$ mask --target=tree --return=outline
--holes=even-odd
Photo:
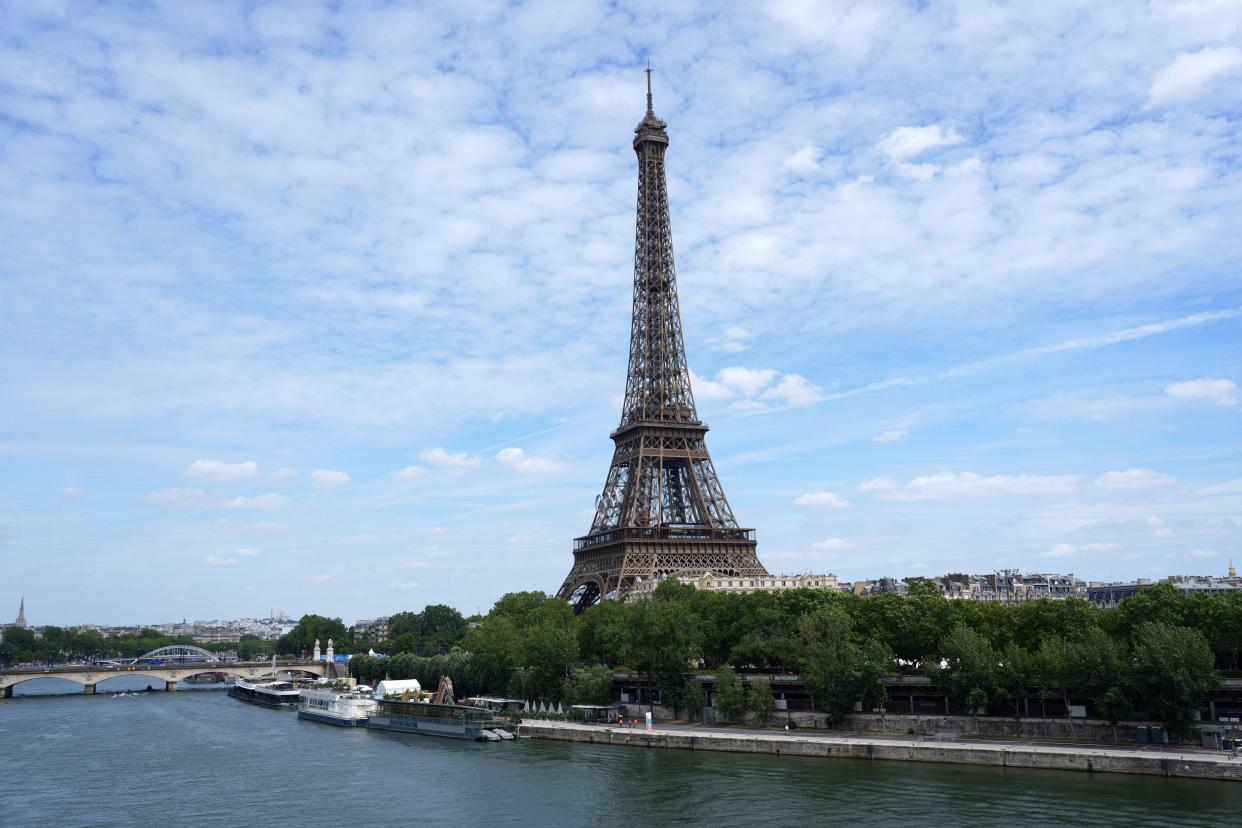
[[[775,703],[770,682],[766,677],[754,677],[749,683],[746,695],[746,707],[754,716],[756,722],[763,726],[767,725],[775,709]]]
[[[931,672],[935,682],[951,699],[971,709],[984,705],[996,696],[999,683],[998,668],[1001,659],[986,638],[981,634],[959,623],[945,638],[940,645],[940,654],[943,664],[936,665]]]
[[[485,692],[506,692],[514,670],[518,665],[522,647],[521,635],[510,617],[492,614],[488,616],[479,628],[469,629],[462,644],[471,655],[469,674],[472,682],[478,690]]]
[[[570,669],[578,660],[579,652],[577,635],[573,625],[573,611],[567,602],[550,597],[543,605],[526,616],[529,624],[522,632],[522,667],[527,669],[523,689],[525,695],[543,698],[559,697],[563,691],[565,679]]]
[[[886,678],[892,666],[892,653],[884,643],[876,639],[859,637],[850,616],[840,605],[827,604],[798,619],[796,630],[800,655],[798,660],[800,672],[816,707],[825,714],[829,724],[834,725],[853,712],[860,698],[869,707],[882,707],[886,692]]]
[[[1135,626],[1134,665],[1132,680],[1140,705],[1163,721],[1171,733],[1184,735],[1189,732],[1193,714],[1199,708],[1208,692],[1219,685],[1214,656],[1202,634],[1193,629],[1156,622],[1147,622]]]
[[[1034,669],[1034,658],[1027,650],[1011,642],[1001,650],[997,673],[997,697],[1009,703],[1015,720],[1022,715],[1021,704],[1028,694]]]
[[[590,607],[578,617],[577,626],[581,654],[594,662],[614,665],[618,663],[625,645],[626,635],[626,615],[632,605],[619,601],[607,600],[601,601]]]
[[[281,637],[277,643],[277,652],[296,655],[313,649],[314,641],[319,640],[322,647],[326,648],[328,640],[332,639],[338,652],[348,652],[352,649],[346,628],[340,618],[329,618],[322,616],[310,614],[303,616],[293,630]]]
[[[702,684],[692,677],[687,679],[682,694],[682,699],[685,707],[687,720],[693,722],[702,722],[703,712],[705,705],[705,694]]]
[[[604,665],[593,665],[566,678],[563,694],[570,704],[608,704],[612,701],[613,671]]]
[[[713,707],[719,718],[728,721],[739,721],[746,709],[746,696],[741,682],[733,668],[725,664],[716,671],[713,692]]]
[[[276,642],[264,641],[254,634],[242,634],[236,647],[237,656],[240,660],[247,661],[263,660],[270,657],[276,651]]]
[[[625,661],[656,686],[665,700],[672,703],[674,715],[679,703],[685,703],[681,696],[690,662],[699,656],[702,638],[701,623],[674,591],[662,593],[663,583],[651,598],[634,602],[626,614],[626,632],[623,652]]]

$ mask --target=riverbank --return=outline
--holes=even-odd
[[[1242,781],[1242,759],[1230,759],[1224,754],[1149,749],[1137,750],[1061,745],[928,741],[921,739],[874,739],[862,736],[757,732],[730,732],[658,727],[649,732],[642,728],[624,728],[551,721],[528,721],[518,729],[521,737],[640,747],[856,759],[981,765],[1006,768],[1031,768],[1237,781]]]

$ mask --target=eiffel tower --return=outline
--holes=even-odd
[[[633,146],[639,162],[632,327],[627,381],[620,426],[610,434],[616,449],[589,533],[574,540],[574,564],[558,593],[580,612],[603,597],[620,596],[638,579],[670,574],[693,575],[709,572],[732,576],[767,576],[757,557],[754,529],[740,528],[718,479],[704,440],[708,427],[697,417],[685,354],[677,294],[664,161],[668,138],[665,124],[652,109],[651,68],[647,68],[647,112],[636,128]]]

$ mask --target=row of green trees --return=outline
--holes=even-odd
[[[756,674],[799,672],[816,708],[837,724],[860,700],[867,710],[886,704],[887,677],[894,672],[927,673],[960,708],[1020,711],[1031,699],[1090,704],[1095,714],[1116,720],[1139,710],[1183,729],[1209,690],[1219,684],[1218,668],[1236,668],[1242,633],[1242,595],[1185,596],[1166,584],[1146,590],[1114,609],[1102,610],[1081,599],[1041,600],[1015,606],[946,600],[931,584],[915,584],[908,595],[859,596],[815,590],[742,594],[705,592],[668,580],[647,600],[629,603],[603,602],[574,617],[565,603],[536,592],[508,594],[464,634],[450,656],[381,660],[354,658],[354,674],[367,679],[410,676],[433,687],[441,673],[451,675],[462,694],[498,693],[524,698],[575,700],[604,697],[577,686],[583,664],[637,672],[658,687],[663,704],[677,712],[702,708],[702,686],[687,677],[695,667],[717,672],[715,710],[725,718],[749,709],[761,717],[764,682],[746,682],[755,703],[729,689],[729,669]]]
[[[189,636],[170,637],[151,629],[142,629],[137,634],[106,637],[94,630],[75,630],[50,625],[43,628],[39,637],[30,629],[9,627],[4,630],[4,637],[0,644],[0,664],[43,663],[85,659],[134,658],[161,647],[177,644],[197,645],[210,650],[234,649],[235,644],[197,644]]]

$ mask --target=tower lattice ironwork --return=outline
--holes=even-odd
[[[704,439],[708,429],[696,413],[685,352],[677,294],[664,159],[669,141],[665,123],[654,114],[648,66],[647,112],[636,128],[633,146],[639,160],[632,325],[627,381],[620,425],[611,435],[616,449],[589,533],[574,541],[574,563],[558,594],[580,611],[604,597],[625,592],[637,579],[670,574],[691,575],[709,572],[737,576],[763,576],[768,574],[756,555],[755,530],[739,527],[715,471]]]

